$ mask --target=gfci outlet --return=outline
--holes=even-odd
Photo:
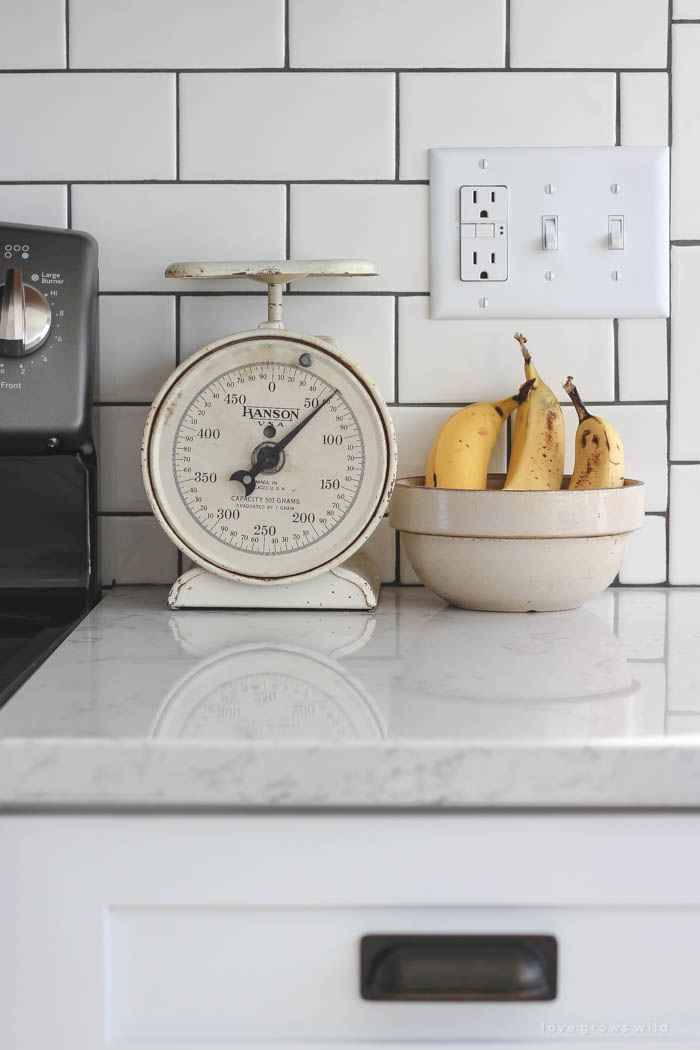
[[[432,318],[537,317],[663,317],[669,314],[669,150],[655,147],[602,147],[594,148],[559,148],[438,149],[430,150],[431,268],[431,314]]]
[[[508,277],[508,195],[506,186],[472,186],[460,187],[460,279],[464,281],[505,281]]]

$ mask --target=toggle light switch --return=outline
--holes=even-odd
[[[611,250],[624,250],[624,216],[609,216],[608,235],[608,248]]]
[[[544,251],[558,251],[558,216],[543,216],[542,221],[542,247]]]

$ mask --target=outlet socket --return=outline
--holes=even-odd
[[[504,281],[508,279],[507,228],[506,224],[485,223],[478,224],[466,223],[462,225],[462,233],[460,245],[461,253],[461,281]],[[483,231],[480,226],[495,231],[490,235],[481,235]],[[477,231],[473,235],[472,230]]]
[[[484,186],[473,185],[460,187],[460,223],[473,223],[485,221],[502,223],[507,222],[508,214],[508,192],[506,186]]]
[[[508,192],[506,186],[483,186],[472,185],[460,187],[460,278],[462,282],[503,281],[508,280]]]

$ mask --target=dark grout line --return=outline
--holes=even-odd
[[[454,402],[421,402],[399,401],[395,399],[385,401],[388,407],[394,409],[399,408],[422,409],[446,409],[450,408],[458,409],[472,403],[462,400]],[[590,404],[596,408],[609,407],[637,407],[644,408],[666,406],[667,401],[605,401],[592,399]],[[150,408],[152,401],[94,401],[92,406],[100,408],[130,408],[135,407]],[[684,460],[669,461],[669,465],[700,465],[700,461]],[[570,407],[570,402],[559,401],[561,407]],[[394,378],[398,389],[398,374]]]
[[[613,319],[613,354],[614,376],[614,398],[615,402],[620,402],[620,380],[619,357],[619,319]]]
[[[70,71],[70,9],[69,11],[70,0],[65,0],[65,67],[66,71]]]
[[[175,362],[177,367],[181,362],[181,301],[182,293],[175,294]]]
[[[98,517],[118,517],[141,518],[153,518],[153,514],[149,511],[133,511],[121,510],[113,511],[97,510]]]
[[[696,239],[680,239],[676,240],[673,240],[670,242],[672,247],[699,246],[700,246],[700,240]]]
[[[616,400],[600,400],[591,397],[588,401],[591,406],[598,408],[605,407],[635,407],[646,408],[659,406],[666,407],[667,403],[665,400],[651,400],[647,401],[631,400],[620,401]],[[462,407],[473,402],[458,401],[454,402],[417,402],[402,401],[398,402],[387,402],[392,408],[439,408]],[[558,401],[561,407],[571,408],[571,401]]]
[[[288,261],[291,257],[291,184],[287,182],[285,194],[285,257]],[[289,285],[287,285],[287,295],[289,291]],[[263,295],[268,296],[266,291]]]
[[[671,317],[666,322],[667,367],[667,400],[666,423],[667,457],[667,491],[666,544],[666,583],[670,583],[670,568],[671,546],[670,542],[671,528],[670,510],[671,504],[671,366],[672,353]],[[669,174],[669,187],[673,163],[673,150],[671,149],[673,136],[673,76],[672,59],[673,55],[672,10],[674,0],[668,0],[667,70],[668,82],[668,116]],[[667,265],[669,277],[669,314],[672,313],[671,249],[669,249]],[[669,213],[671,207],[671,202],[669,198]],[[669,214],[669,226],[672,218]]]
[[[66,189],[66,222],[68,230],[72,228],[72,183],[67,183],[65,187]]]
[[[398,184],[396,179],[310,179],[304,180],[270,179],[150,179],[95,180],[73,179],[74,184],[82,186],[160,186],[189,185],[201,186],[218,185],[242,186],[255,185],[271,186],[302,185],[346,185],[359,186],[388,185],[392,186]],[[67,181],[63,179],[0,180],[0,186],[53,185],[63,185]],[[405,179],[398,180],[401,185],[429,185],[429,179]]]
[[[395,295],[394,300],[394,381],[393,385],[394,399],[396,402],[400,402],[399,373],[399,297]]]
[[[510,0],[505,0],[505,37],[504,60],[504,66],[505,70],[509,70],[511,67],[511,47],[510,38],[511,16],[511,7]]]
[[[177,295],[195,297],[230,297],[251,296],[266,297],[268,293],[259,291],[254,288],[250,290],[237,290],[233,289],[224,291],[189,289],[177,292],[174,286],[172,290],[163,290],[159,289],[151,290],[136,289],[130,290],[115,290],[105,289],[98,293],[102,296],[170,296]],[[284,296],[356,296],[361,297],[376,296],[408,298],[415,297],[428,297],[430,293],[426,291],[397,292],[390,289],[382,290],[297,290],[292,289]]]
[[[700,460],[673,460],[669,459],[669,466],[700,466]]]
[[[615,75],[616,92],[615,113],[615,145],[620,147],[621,143],[621,75],[618,71]]]
[[[175,79],[175,177],[178,182],[180,179],[180,74],[177,73]]]
[[[395,75],[395,181],[400,181],[400,76],[397,72]]]
[[[606,74],[619,72],[621,67],[578,66],[512,66],[430,67],[400,66],[384,67],[286,67],[281,65],[265,67],[195,67],[72,67],[68,70],[54,67],[16,68],[2,69],[1,73],[26,75],[41,74],[64,74],[68,72],[75,74],[172,74],[181,73],[185,75],[226,74],[233,76],[247,74],[284,73],[332,73],[342,74],[351,73],[360,74],[393,73],[432,74],[480,74],[557,73],[583,73]],[[651,73],[662,71],[664,66],[622,67],[622,72]]]
[[[284,70],[290,70],[290,45],[289,22],[289,0],[284,0]]]

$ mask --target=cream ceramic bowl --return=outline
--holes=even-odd
[[[398,480],[390,505],[390,524],[401,532],[406,552],[421,582],[452,605],[471,609],[501,611],[551,611],[575,608],[599,594],[611,583],[619,571],[631,533],[644,525],[644,484],[628,479],[622,488],[573,491],[502,491],[504,475],[489,475],[487,490],[460,490],[425,487],[423,476]]]

